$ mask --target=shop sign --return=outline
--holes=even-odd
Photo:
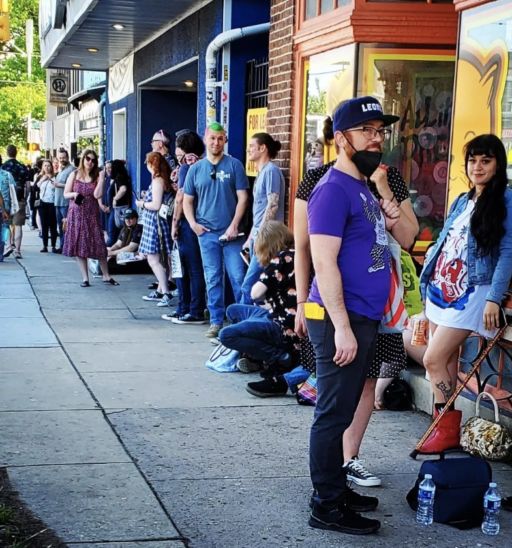
[[[267,110],[267,107],[247,109],[246,129],[247,127],[246,140],[246,150],[252,137],[255,133],[266,132],[267,122]],[[246,174],[253,177],[257,176],[256,165],[247,159],[246,162]]]
[[[133,68],[134,56],[131,54],[118,62],[109,69],[108,99],[111,104],[115,103],[134,92],[134,85]]]
[[[70,93],[69,73],[50,71],[49,80],[49,102],[54,105],[60,105],[67,104]]]

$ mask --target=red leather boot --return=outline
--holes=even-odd
[[[457,449],[460,445],[460,425],[462,417],[462,412],[458,410],[447,410],[443,415],[439,422],[418,451],[420,454],[437,454],[450,449]],[[438,416],[439,412],[436,408],[434,412],[434,417]]]

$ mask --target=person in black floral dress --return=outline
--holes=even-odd
[[[368,487],[381,485],[381,480],[364,467],[358,456],[361,443],[374,407],[376,379],[398,376],[406,365],[406,356],[401,334],[378,334],[376,354],[371,365],[362,395],[352,425],[344,432],[343,445],[344,453],[343,458],[347,471],[347,478],[357,484]],[[294,209],[295,263],[297,295],[297,312],[295,320],[295,332],[302,337],[307,336],[304,308],[313,276],[307,226],[307,202],[314,188],[334,164],[333,162],[307,172],[299,185],[295,198]],[[392,229],[392,234],[404,249],[408,249],[412,246],[419,229],[418,223],[414,213],[406,184],[396,168],[381,165],[370,178],[369,188],[376,197],[396,200],[400,207],[401,215],[399,223]]]
[[[293,235],[283,223],[271,220],[261,225],[255,243],[255,253],[264,270],[259,279],[252,287],[251,296],[257,302],[265,302],[263,307],[241,304],[231,304],[227,310],[227,317],[233,324],[222,329],[219,335],[220,340],[226,347],[237,350],[253,359],[265,363],[264,381],[248,383],[247,390],[254,395],[262,397],[285,395],[289,387],[284,376],[293,369],[293,382],[302,382],[309,376],[309,372],[301,367],[299,372],[295,371],[295,367],[300,361],[301,341],[294,331],[296,308],[296,297],[294,265]]]

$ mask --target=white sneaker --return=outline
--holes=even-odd
[[[158,307],[166,307],[171,306],[172,298],[169,293],[165,294],[164,294],[160,301],[157,304]]]
[[[163,298],[163,294],[161,293],[156,290],[153,290],[155,291],[151,291],[148,295],[146,295],[141,298],[145,301],[159,301]]]
[[[381,485],[381,479],[368,471],[357,457],[353,457],[344,467],[347,474],[347,480],[364,487],[375,487]]]

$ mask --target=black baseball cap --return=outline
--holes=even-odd
[[[343,131],[357,126],[365,122],[376,120],[384,122],[384,126],[388,126],[398,121],[400,118],[394,115],[384,114],[381,104],[376,98],[369,96],[365,96],[345,101],[339,104],[333,115],[333,131]]]
[[[125,211],[124,218],[125,219],[139,218],[138,217],[138,215],[137,211],[131,208],[129,208]]]

